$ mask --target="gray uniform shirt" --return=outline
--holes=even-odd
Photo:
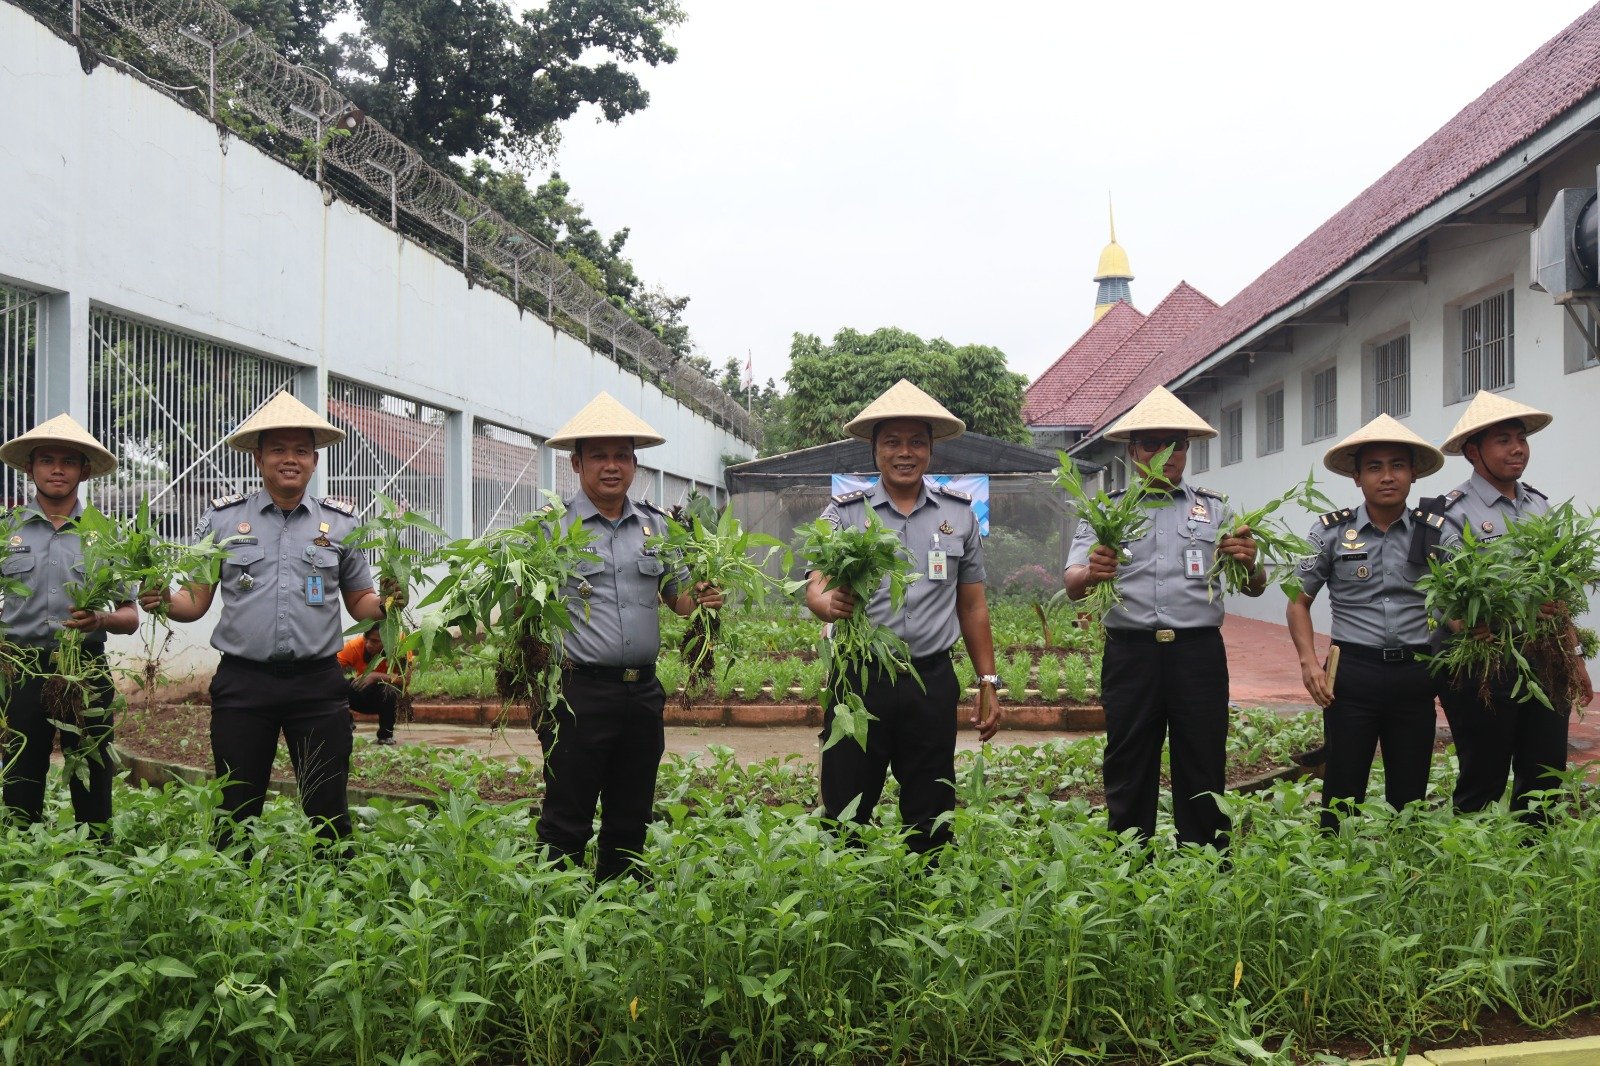
[[[1469,527],[1480,542],[1495,539],[1505,534],[1510,523],[1526,515],[1546,514],[1550,505],[1544,495],[1521,481],[1517,484],[1515,500],[1504,496],[1475,471],[1471,477],[1445,497],[1445,524],[1440,546],[1451,551],[1458,550],[1462,544],[1462,530]]]
[[[1382,648],[1427,645],[1430,639],[1423,594],[1415,584],[1427,570],[1427,563],[1413,564],[1407,561],[1415,524],[1423,519],[1408,507],[1386,532],[1372,525],[1364,502],[1346,517],[1330,516],[1330,523],[1315,522],[1306,537],[1318,550],[1299,564],[1304,594],[1312,597],[1325,585],[1329,590],[1333,618],[1332,637],[1336,641]]]
[[[622,515],[615,524],[604,518],[581,490],[568,501],[563,523],[568,528],[579,519],[593,538],[587,548],[601,557],[601,561],[579,564],[579,577],[567,585],[566,594],[574,629],[562,637],[562,650],[567,658],[582,664],[612,667],[641,667],[655,664],[660,648],[660,610],[668,562],[644,546],[646,538],[664,532],[663,515],[640,502],[625,499]],[[688,575],[682,568],[667,578],[665,595],[675,599]]]
[[[259,662],[333,657],[342,648],[342,592],[372,589],[374,581],[364,554],[342,542],[358,523],[342,501],[307,497],[286,517],[264,488],[248,495],[214,499],[196,529],[196,540],[214,531],[218,541],[231,537],[228,559],[222,564],[218,588],[223,606],[210,643],[221,652]]]
[[[79,536],[75,531],[75,520],[84,509],[80,501],[59,531],[34,504],[17,509],[24,519],[7,546],[0,573],[25,584],[33,591],[29,597],[7,597],[1,617],[7,639],[15,643],[38,647],[53,647],[73,606],[64,586],[83,580],[85,573]],[[103,648],[107,640],[104,631],[85,634],[85,646],[92,649]]]
[[[921,577],[909,585],[901,611],[891,614],[887,578],[865,606],[870,620],[889,628],[907,644],[911,658],[923,658],[949,650],[961,633],[956,612],[957,585],[983,582],[985,578],[979,523],[967,495],[941,486],[930,490],[925,482],[910,515],[903,515],[894,507],[880,479],[870,490],[834,497],[821,516],[835,526],[865,528],[869,506],[884,526],[899,535]],[[942,580],[929,579],[929,551],[944,551],[946,558],[946,577]]]
[[[1146,497],[1149,519],[1144,536],[1122,544],[1115,584],[1123,603],[1109,611],[1104,623],[1108,628],[1145,630],[1220,626],[1225,618],[1220,577],[1209,579],[1218,541],[1234,529],[1233,515],[1222,496],[1181,483],[1162,505],[1157,497]],[[1086,564],[1097,539],[1087,522],[1079,522],[1066,566]],[[1190,577],[1187,552],[1191,549],[1199,550],[1200,575]]]

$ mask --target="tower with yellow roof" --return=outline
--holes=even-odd
[[[1094,280],[1098,286],[1093,318],[1097,323],[1119,300],[1132,306],[1130,282],[1133,278],[1126,250],[1116,241],[1114,213],[1108,197],[1108,213],[1110,225],[1110,241],[1101,252]]]

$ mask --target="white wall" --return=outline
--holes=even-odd
[[[47,311],[52,358],[41,382],[42,409],[87,419],[88,320],[91,304],[299,365],[322,382],[330,372],[461,414],[451,422],[462,467],[454,524],[464,534],[470,521],[469,439],[473,418],[483,418],[546,438],[602,388],[642,416],[670,441],[649,453],[650,465],[702,484],[721,486],[724,454],[754,455],[754,448],[586,346],[486,288],[469,286],[462,272],[341,201],[325,207],[318,186],[136,80],[104,64],[85,76],[74,48],[14,6],[0,4],[0,279],[53,294]],[[206,637],[201,626],[184,630],[186,646]],[[206,662],[185,647],[179,657]]]

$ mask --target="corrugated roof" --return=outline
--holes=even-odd
[[[1155,385],[1168,382],[1236,339],[1269,315],[1302,296],[1379,240],[1521,144],[1600,88],[1600,5],[1596,5],[1532,54],[1261,275],[1143,373],[1102,414],[1094,429],[1098,430],[1128,409]]]
[[[1041,422],[1046,425],[1091,426],[1096,424],[1107,407],[1121,396],[1131,381],[1142,375],[1153,361],[1177,345],[1219,309],[1216,303],[1186,282],[1180,282],[1150,313],[1139,327],[1097,367],[1092,368],[1083,382],[1063,405]]]
[[[1102,364],[1145,320],[1145,316],[1128,304],[1119,302],[1089,328],[1048,368],[1026,390],[1022,414],[1025,424],[1059,425],[1045,418],[1067,402],[1092,370]]]

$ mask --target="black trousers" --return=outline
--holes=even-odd
[[[956,711],[960,690],[949,654],[918,662],[923,688],[906,672],[889,681],[883,673],[872,674],[861,697],[874,719],[869,725],[867,749],[847,737],[822,753],[820,771],[824,816],[834,820],[859,797],[853,820],[868,823],[881,796],[887,772],[892,771],[900,789],[899,808],[903,825],[911,830],[906,846],[919,853],[948,845],[953,837],[947,821],[938,819],[955,808],[954,757],[957,730]],[[820,737],[825,741],[831,732],[834,716],[831,708],[825,719]]]
[[[1435,696],[1438,688],[1425,663],[1413,661],[1387,663],[1345,654],[1341,659],[1335,683],[1334,700],[1324,712],[1326,763],[1323,791],[1322,827],[1328,830],[1337,828],[1343,804],[1364,802],[1376,747],[1381,743],[1385,780],[1385,799],[1396,809],[1425,798],[1435,733]]]
[[[111,760],[113,688],[107,675],[93,688],[81,735],[56,728],[48,718],[43,704],[44,677],[30,676],[16,684],[5,707],[7,728],[3,792],[4,805],[17,817],[31,823],[42,820],[51,753],[59,731],[62,754],[82,750],[88,773],[87,786],[75,775],[69,776],[69,791],[76,821],[101,826],[111,821],[114,768]],[[104,673],[104,653],[85,652],[85,665],[95,664],[97,673]]]
[[[210,686],[212,705],[210,732],[216,773],[224,778],[223,805],[236,823],[259,816],[263,807],[280,733],[287,742],[299,789],[302,808],[324,840],[341,840],[351,833],[347,791],[352,744],[346,694],[348,683],[336,659],[288,663],[260,663],[224,655]],[[225,845],[230,836],[225,828],[218,841]]]
[[[666,695],[658,681],[615,681],[573,671],[563,674],[564,704],[545,715],[537,730],[544,756],[545,799],[537,825],[537,837],[550,854],[581,865],[591,836],[597,803],[601,812],[596,874],[601,881],[635,871],[634,859],[643,849],[647,825],[653,816],[656,778],[665,743],[663,715]]]
[[[350,710],[355,713],[374,715],[378,717],[377,738],[384,739],[394,736],[396,719],[401,691],[394,685],[376,680],[364,687],[359,687],[352,683],[347,683],[347,696]]]
[[[1473,681],[1462,687],[1447,684],[1440,696],[1457,750],[1459,771],[1453,797],[1454,809],[1467,813],[1481,810],[1504,796],[1508,772],[1512,775],[1512,809],[1526,811],[1531,791],[1557,786],[1557,780],[1546,775],[1546,769],[1567,769],[1569,714],[1551,710],[1530,697],[1512,700],[1513,677],[1506,675],[1492,679],[1489,701],[1481,701]]]
[[[1130,642],[1108,636],[1102,663],[1101,691],[1108,729],[1103,773],[1110,828],[1117,833],[1133,827],[1146,840],[1154,835],[1162,746],[1170,734],[1173,819],[1180,843],[1226,847],[1228,823],[1210,794],[1223,792],[1226,782],[1226,740],[1228,728],[1228,667],[1220,629],[1170,643]]]

